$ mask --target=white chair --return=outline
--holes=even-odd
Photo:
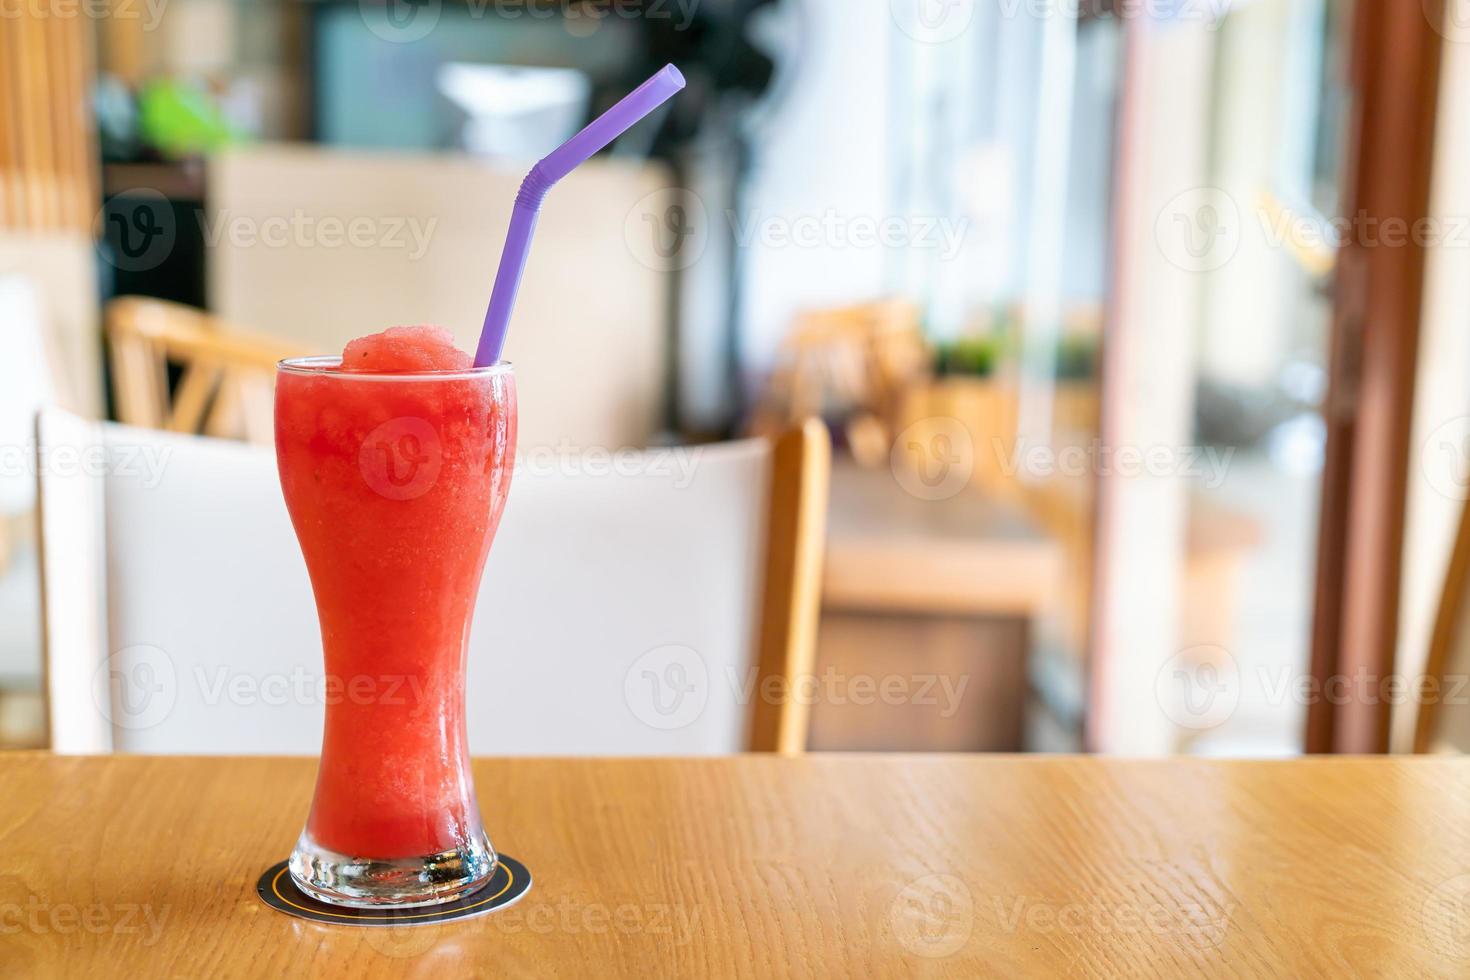
[[[30,747],[41,741],[41,640],[37,554],[34,542],[35,477],[29,465],[36,407],[53,403],[90,416],[101,411],[102,392],[97,323],[97,253],[89,231],[20,231],[0,229],[0,324],[5,344],[0,363],[0,453],[6,457],[0,465],[0,747]]]
[[[5,356],[0,357],[0,444],[9,454],[28,443],[36,413],[42,406],[55,402],[51,365],[44,338],[45,327],[40,298],[31,281],[25,276],[0,273],[0,322],[6,327]],[[34,505],[35,478],[20,461],[9,459],[0,470],[0,516],[13,516],[28,513]]]
[[[772,443],[760,440],[608,458],[528,456],[516,475],[476,608],[467,676],[471,751],[501,754],[708,754],[746,750],[800,751],[805,741],[806,706],[768,681],[810,673],[814,649],[829,451],[824,428],[812,422]],[[49,411],[38,422],[49,733],[54,751],[224,754],[317,753],[321,728],[321,652],[308,576],[282,501],[272,452],[243,444],[93,422]]]
[[[38,609],[39,579],[34,534],[35,477],[27,458],[37,409],[56,400],[52,360],[46,344],[47,322],[43,312],[43,301],[31,277],[0,271],[0,320],[6,336],[4,356],[0,356],[0,625],[0,746],[34,744],[39,704],[40,632]]]

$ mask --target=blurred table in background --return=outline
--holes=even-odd
[[[811,749],[1009,751],[1021,750],[1028,688],[1027,658],[1031,619],[1057,587],[1061,558],[1058,544],[1046,536],[1018,510],[970,486],[945,499],[926,499],[908,491],[887,467],[867,470],[844,458],[833,465],[828,547],[816,673],[819,689],[811,720]]]

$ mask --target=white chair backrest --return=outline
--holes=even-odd
[[[272,452],[239,444],[96,423],[51,411],[41,417],[43,572],[47,590],[48,698],[55,751],[229,754],[313,754],[319,751],[323,693],[319,637],[308,577],[280,494]],[[486,570],[472,629],[467,696],[471,750],[480,754],[707,754],[745,750],[764,562],[770,447],[762,440],[720,446],[620,456],[527,457],[519,470]]]
[[[462,349],[475,349],[499,253],[521,177],[470,157],[410,155],[266,145],[232,150],[210,158],[208,279],[212,310],[241,328],[269,333],[324,354],[337,353],[352,337],[397,324],[438,323],[453,331]],[[661,166],[593,159],[557,186],[542,210],[532,253],[522,281],[505,356],[516,364],[522,424],[520,445],[585,448],[645,446],[660,423],[669,298],[667,274],[626,240],[629,227],[643,235],[642,219],[650,195],[672,194],[669,175]]]

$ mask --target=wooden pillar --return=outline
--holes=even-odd
[[[38,4],[14,4],[0,20],[0,230],[23,231],[90,230],[99,206],[97,166],[90,105],[93,74],[91,46],[92,20],[64,4],[54,11]]]
[[[1341,211],[1349,228],[1338,262],[1331,356],[1332,376],[1326,414],[1328,437],[1323,480],[1312,670],[1319,689],[1333,692],[1309,705],[1306,744],[1309,752],[1378,753],[1388,749],[1391,705],[1380,684],[1394,671],[1416,362],[1425,264],[1425,244],[1414,235],[1390,239],[1384,222],[1411,229],[1428,215],[1442,37],[1433,21],[1436,3],[1359,2],[1355,5],[1352,80],[1355,109]]]

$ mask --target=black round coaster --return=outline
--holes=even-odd
[[[525,895],[531,887],[531,875],[522,863],[501,853],[495,871],[485,885],[474,892],[442,905],[404,908],[379,907],[358,909],[323,903],[300,890],[290,876],[286,860],[273,865],[263,873],[257,884],[258,894],[266,904],[280,911],[308,920],[343,925],[400,927],[436,923],[478,916],[511,905]]]

